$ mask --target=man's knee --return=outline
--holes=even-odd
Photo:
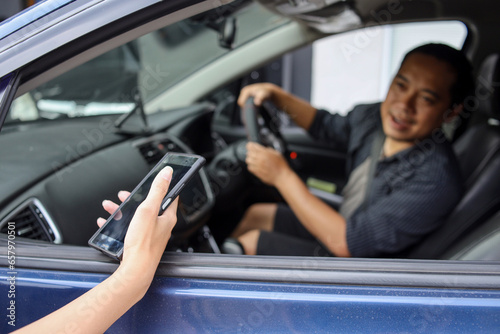
[[[238,238],[244,234],[252,230],[260,230],[271,231],[274,226],[274,219],[277,209],[277,205],[273,203],[257,203],[259,204],[254,204],[247,209],[242,219],[231,235],[232,238]]]
[[[276,204],[264,203],[258,203],[250,206],[245,213],[243,220],[246,226],[250,228],[265,229],[272,229],[275,214],[277,206]]]
[[[262,215],[262,211],[266,204],[258,203],[256,204],[254,204],[247,208],[246,212],[245,210],[244,219],[247,220],[254,220],[261,215]]]

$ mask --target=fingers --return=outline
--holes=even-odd
[[[255,105],[260,107],[265,100],[269,98],[270,98],[270,94],[266,92],[261,91],[257,91],[255,95],[254,96],[254,100],[253,102]]]
[[[246,145],[247,154],[247,158],[250,157],[258,157],[265,153],[264,152],[269,149],[255,142],[248,142]]]
[[[250,96],[249,92],[247,90],[243,89],[240,93],[239,97],[237,102],[240,107],[243,108],[247,100]]]
[[[109,213],[112,214],[118,209],[119,205],[113,202],[108,200],[104,200],[102,203],[103,208]],[[130,194],[130,192],[126,191],[120,191],[118,194],[118,198],[119,198],[121,202],[123,202],[127,199]]]
[[[166,195],[169,188],[171,179],[172,179],[173,171],[171,167],[167,166],[160,171],[153,181],[149,192],[144,202],[148,205],[152,205],[153,208],[157,211],[159,211],[160,206],[163,199]]]
[[[246,145],[247,152],[256,152],[264,149],[266,148],[262,145],[258,143],[254,142],[248,142]]]
[[[122,191],[124,190],[120,191],[119,190],[118,197],[119,198],[121,202],[123,202],[130,196],[130,192],[126,191]]]
[[[119,205],[113,202],[108,200],[104,200],[102,203],[103,208],[110,214],[112,214],[118,209]],[[106,219],[100,217],[97,219],[97,223],[98,227],[102,227],[103,225],[106,221]],[[118,216],[117,219],[120,219]]]
[[[255,95],[259,88],[258,87],[259,84],[253,84],[255,85],[250,85],[245,87],[241,90],[240,95],[238,99],[238,104],[242,109],[245,105],[245,104],[250,97],[254,96],[254,104],[255,102]]]
[[[162,214],[162,216],[166,214],[167,211],[173,211],[175,213],[177,212],[179,197],[178,195],[173,202],[169,205],[167,210]]]
[[[168,190],[172,176],[173,171],[171,167],[165,167],[156,177],[152,184],[151,189],[145,201],[149,201],[151,205],[153,205],[156,211],[158,211],[162,200],[165,196]],[[102,203],[103,208],[110,214],[113,214],[119,207],[119,205],[113,202],[105,199]],[[118,194],[120,201],[124,202],[129,196],[131,192],[125,191],[120,191]],[[99,217],[97,221],[98,226],[101,227],[107,221],[103,218]],[[118,213],[115,217],[115,219],[121,219],[121,213]],[[177,208],[177,201],[173,201],[175,202],[175,208]],[[173,202],[170,206],[174,206]]]
[[[266,165],[267,155],[263,153],[266,149],[265,147],[257,143],[249,142],[246,147],[247,147],[247,155],[245,161],[247,165],[249,171],[253,173],[258,172],[260,169],[261,165]]]
[[[262,154],[265,149],[262,145],[253,142],[249,142],[246,147],[247,147],[246,163],[249,165],[258,161],[263,157],[263,154]]]
[[[103,226],[106,221],[106,219],[99,217],[97,220],[97,224],[99,228]]]
[[[266,83],[259,83],[251,85],[245,87],[241,90],[240,95],[238,99],[238,105],[243,108],[245,104],[249,97],[254,97],[254,104],[257,106],[261,106],[263,101],[268,100],[266,99],[271,99],[273,92],[273,85]]]
[[[113,202],[108,200],[104,200],[102,203],[103,208],[109,213],[112,214],[119,208],[119,205]]]
[[[170,225],[168,229],[171,231],[175,225],[177,221],[177,212],[179,197],[177,197],[170,205],[166,211],[159,217],[158,216],[158,221],[160,221]]]

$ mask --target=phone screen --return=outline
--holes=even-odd
[[[202,157],[190,155],[180,155],[168,153],[153,169],[148,175],[122,204],[115,213],[111,216],[103,227],[90,239],[89,244],[98,248],[112,255],[116,253],[119,258],[124,246],[123,242],[130,223],[138,207],[145,199],[151,187],[153,181],[156,176],[164,167],[169,166],[173,168],[173,174],[168,193],[161,206],[159,214],[161,214],[176,197],[187,181],[185,179],[180,185],[179,183],[193,167],[195,165],[197,166],[196,171],[200,168],[204,161]],[[194,170],[189,173],[194,175]]]

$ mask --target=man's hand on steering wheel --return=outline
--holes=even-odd
[[[246,163],[249,171],[266,184],[274,186],[278,183],[280,178],[286,176],[291,170],[285,158],[277,151],[271,148],[266,147],[254,142],[249,142],[245,145],[247,150]]]
[[[243,88],[238,104],[242,98],[247,98],[242,108],[243,117],[249,141],[246,145],[246,157],[245,161],[249,171],[266,184],[274,186],[280,176],[286,174],[286,171],[291,170],[285,157],[287,152],[285,143],[279,129],[277,109],[271,101],[273,85],[267,84],[257,84]],[[259,98],[259,105],[256,105],[255,100]]]
[[[260,107],[264,101],[268,100],[269,101],[273,101],[273,97],[274,93],[277,88],[275,85],[268,83],[259,83],[246,86],[241,90],[238,100],[238,103],[241,108],[243,108],[250,97],[253,97],[254,103],[257,107]]]
[[[278,151],[284,155],[287,153],[286,144],[280,131],[280,120],[278,114],[279,112],[272,102],[268,100],[263,101],[260,107],[254,104],[254,97],[250,96],[247,100],[242,109],[242,117],[247,133],[248,140],[266,146],[271,147]]]

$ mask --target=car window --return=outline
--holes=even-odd
[[[314,43],[312,47],[311,102],[315,106],[346,114],[354,105],[365,102],[380,101],[384,99],[391,81],[399,66],[404,55],[410,50],[419,45],[432,42],[447,44],[461,50],[467,34],[467,28],[462,22],[454,21],[444,21],[442,22],[425,22],[371,27],[325,38]]]
[[[133,110],[138,103],[146,103],[197,70],[232,50],[236,49],[258,36],[289,21],[278,16],[253,3],[231,14],[229,20],[234,17],[236,26],[234,42],[230,47],[223,47],[218,41],[218,27],[222,25],[219,12],[207,13],[184,20],[150,33],[95,58],[38,87],[18,98],[13,102],[7,122],[30,121],[41,119],[55,119],[63,117],[78,117],[104,114],[125,113]],[[158,110],[145,110],[150,114]]]
[[[356,104],[380,101],[384,99],[391,81],[397,71],[403,57],[409,50],[426,43],[443,43],[461,50],[467,35],[467,26],[460,21],[433,21],[369,27],[326,37],[298,50],[289,53],[248,74],[244,79],[244,85],[260,82],[271,82],[308,101],[316,107],[341,114],[347,114]],[[282,120],[283,126],[296,126],[285,116]],[[236,116],[235,123],[242,124]],[[451,123],[450,130],[453,131]]]

